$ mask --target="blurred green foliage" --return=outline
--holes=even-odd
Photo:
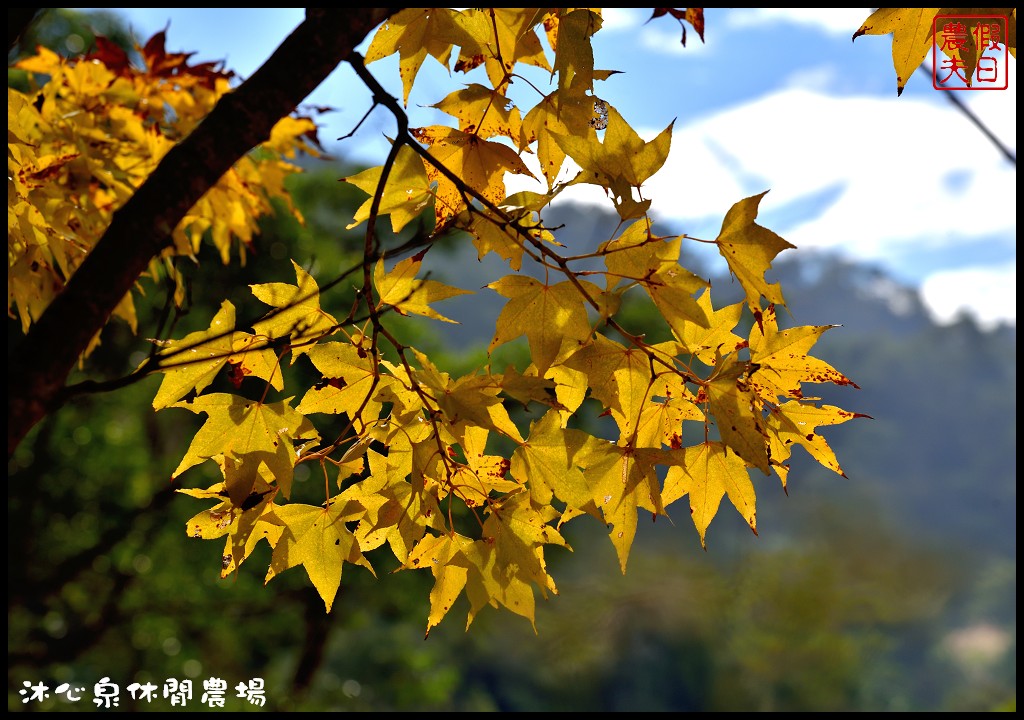
[[[29,23],[25,31],[8,53],[9,66],[18,60],[34,53],[36,47],[41,45],[63,56],[76,56],[93,50],[95,46],[95,36],[102,35],[129,52],[134,52],[133,38],[118,14],[104,10],[96,10],[88,12],[69,8],[45,8],[38,12],[35,21]],[[9,86],[26,92],[28,85],[26,71],[9,68],[8,73]],[[8,9],[9,31],[31,9]]]

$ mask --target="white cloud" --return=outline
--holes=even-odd
[[[896,245],[941,246],[968,236],[1015,232],[1015,172],[987,140],[954,107],[908,98],[897,100],[857,97],[836,98],[805,90],[788,89],[707,117],[674,133],[672,153],[664,169],[645,186],[646,194],[673,217],[682,220],[719,212],[740,197],[773,188],[761,210],[777,209],[828,187],[843,187],[836,201],[816,218],[802,221],[786,229],[787,239],[802,247],[842,247],[858,258],[869,259],[891,257]],[[732,167],[714,154],[714,148],[726,148],[739,167]]]
[[[660,18],[638,29],[638,38],[640,46],[651,51],[668,55],[676,55],[692,57],[698,54],[705,56],[710,52],[710,46],[701,42],[700,38],[692,27],[687,23],[687,42],[685,46],[681,43],[682,31],[678,23],[673,18],[668,17],[669,24],[664,19]]]
[[[938,322],[952,322],[962,312],[967,310],[984,326],[993,326],[1000,321],[1010,320],[1015,325],[1016,283],[1016,261],[1005,265],[990,267],[983,266],[969,267],[959,270],[938,272],[926,278],[921,287],[922,297]]]
[[[761,217],[776,215],[765,222],[799,248],[832,248],[854,259],[879,262],[904,277],[929,282],[927,301],[939,317],[948,317],[949,308],[969,304],[982,320],[1015,319],[1015,265],[979,280],[979,275],[928,274],[942,264],[940,253],[952,258],[971,242],[1004,237],[1003,257],[1015,256],[1016,219],[1016,171],[975,127],[951,104],[916,98],[835,97],[803,89],[789,88],[706,117],[676,130],[667,164],[643,186],[644,197],[652,198],[655,216],[672,222],[678,230],[699,234],[716,232],[721,218],[735,201],[772,188],[761,204]],[[606,203],[601,193],[574,189],[562,197]],[[962,292],[953,281],[978,283],[976,292]],[[640,133],[649,140],[661,129],[648,129]],[[1015,147],[1015,128],[1008,140]]]
[[[838,87],[843,79],[838,68],[832,65],[821,65],[796,71],[786,77],[782,84],[784,88],[803,89],[824,93],[828,93]]]
[[[1008,56],[1007,72],[1011,80],[1007,89],[999,91],[976,91],[956,92],[954,97],[968,106],[971,111],[984,121],[985,126],[1001,141],[1015,151],[1016,147],[1016,111],[1017,77],[1016,58]],[[918,72],[926,69],[921,67]]]
[[[614,31],[633,30],[644,22],[647,19],[641,11],[631,8],[602,8],[602,32]]]
[[[871,14],[871,9],[867,8],[740,8],[732,11],[725,18],[726,27],[737,29],[752,27],[764,28],[768,24],[781,22],[808,26],[830,34],[844,34],[851,36]]]

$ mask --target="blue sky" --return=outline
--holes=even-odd
[[[683,49],[677,22],[666,16],[645,24],[649,11],[617,8],[606,12],[604,26],[594,39],[597,67],[622,71],[598,85],[597,94],[615,107],[648,140],[676,120],[669,162],[642,189],[669,231],[714,238],[726,211],[736,200],[771,189],[761,204],[760,221],[802,249],[829,249],[877,265],[920,290],[937,320],[948,321],[965,308],[984,324],[1016,321],[1016,170],[933,84],[927,68],[919,68],[897,99],[889,36],[850,37],[869,14],[869,9],[774,9],[707,9],[704,46],[691,29]],[[302,19],[302,9],[118,8],[142,39],[167,26],[169,50],[196,51],[195,60],[220,60],[243,77],[250,76]],[[378,111],[354,138],[338,144],[334,139],[348,133],[369,107],[369,94],[347,66],[340,67],[307,101],[339,110],[319,119],[326,125],[320,137],[337,156],[379,165],[387,148],[382,136],[395,130],[385,111]],[[1010,60],[1008,90],[957,93],[1004,143],[1016,152],[1016,65]],[[449,117],[426,107],[471,78],[453,77],[428,57],[409,102],[413,125],[448,123]],[[386,88],[401,98],[396,64],[387,59],[369,67]],[[584,202],[605,202],[602,197],[584,189],[562,195]],[[524,97],[524,108],[537,102]]]

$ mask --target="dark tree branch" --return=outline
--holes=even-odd
[[[946,98],[980,131],[1012,165],[1016,166],[1016,159],[1015,152],[1002,142],[980,117],[975,114],[963,101],[954,90],[945,93]],[[934,66],[927,59],[924,63],[940,86],[945,87],[949,84],[937,78]]]
[[[43,9],[37,8],[8,8],[8,53],[14,48],[20,39],[36,16]]]
[[[303,696],[311,685],[316,673],[322,665],[328,638],[332,629],[331,616],[323,611],[323,601],[318,593],[311,587],[305,589],[302,593],[304,622],[306,630],[291,689],[292,695]]]
[[[27,432],[40,420],[65,402],[64,385],[73,365],[154,256],[170,244],[171,233],[186,213],[237,160],[267,138],[276,121],[292,112],[376,26],[398,8],[358,8],[350,9],[310,8],[305,19],[256,73],[236,90],[225,96],[194,132],[172,150],[130,200],[115,215],[108,230],[11,356],[8,379],[8,449],[10,457]]]

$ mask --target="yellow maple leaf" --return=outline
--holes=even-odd
[[[291,397],[278,403],[264,404],[226,393],[213,393],[199,396],[191,402],[178,402],[173,407],[182,407],[196,414],[207,413],[207,419],[194,438],[187,452],[171,476],[177,477],[186,470],[208,459],[231,454],[239,458],[249,453],[260,453],[260,457],[270,464],[284,444],[300,440],[311,440],[319,437],[310,421],[290,406]]]
[[[557,592],[554,582],[547,572],[541,549],[543,545],[552,544],[567,548],[568,544],[556,529],[549,524],[559,515],[553,508],[532,503],[527,493],[519,492],[510,494],[492,507],[488,518],[484,525],[483,532],[485,538],[493,538],[501,566],[515,568],[543,591]]]
[[[517,271],[521,269],[524,246],[524,239],[516,229],[503,221],[497,222],[486,216],[481,216],[475,213],[466,229],[472,234],[472,241],[478,252],[478,260],[482,259],[487,253],[494,252],[508,262],[511,269]]]
[[[592,94],[595,77],[599,75],[594,72],[594,52],[589,38],[601,28],[600,11],[592,8],[555,8],[545,18],[544,26],[550,43],[555,52],[555,72],[558,77],[558,88],[546,96],[529,111],[523,121],[520,150],[537,141],[537,156],[549,188],[553,186],[566,154],[558,143],[557,136],[580,137],[597,142],[596,128],[607,119],[607,103]]]
[[[769,475],[769,460],[759,401],[750,386],[750,364],[739,360],[733,354],[720,359],[708,380],[705,390],[711,411],[723,442],[738,455],[751,465],[761,470],[765,475]]]
[[[410,569],[429,568],[436,580],[430,592],[430,607],[427,624],[427,635],[431,628],[439,624],[461,594],[467,583],[469,562],[464,557],[463,550],[473,545],[473,540],[457,533],[436,536],[427,533],[409,555],[404,567]]]
[[[487,445],[490,432],[486,427],[467,425],[460,440],[466,459],[466,464],[476,480],[480,495],[484,497],[490,496],[492,491],[502,495],[523,489],[522,484],[508,478],[510,460],[502,456],[487,454]]]
[[[319,344],[309,349],[308,356],[326,381],[315,385],[305,394],[296,409],[301,414],[319,413],[344,414],[354,421],[360,419],[355,427],[361,432],[364,427],[378,418],[382,405],[375,397],[377,389],[389,382],[385,377],[379,376],[375,360],[359,347],[349,343],[331,342]]]
[[[558,410],[564,426],[584,401],[589,388],[589,378],[585,373],[562,365],[557,365],[549,368],[544,377],[553,380],[555,384],[555,395],[556,403],[554,407]],[[528,369],[535,374],[537,370],[535,365],[531,365]]]
[[[342,576],[343,562],[364,566],[373,574],[373,568],[362,554],[358,542],[346,525],[346,521],[358,519],[364,510],[356,501],[332,501],[327,507],[292,504],[276,507],[273,514],[284,529],[276,544],[265,581],[268,582],[284,571],[301,565],[323,600],[327,613],[331,610]]]
[[[457,464],[451,474],[450,482],[454,495],[461,499],[468,508],[477,508],[492,504],[496,498],[514,491],[522,490],[522,485],[513,481],[500,478],[496,474],[503,468],[507,470],[507,460],[496,455],[474,468],[467,465]]]
[[[450,9],[438,8],[406,8],[393,15],[378,28],[366,52],[366,63],[371,63],[399,52],[399,71],[403,84],[403,101],[406,106],[415,79],[423,62],[428,54],[447,67],[449,63],[453,44],[462,44],[469,39],[456,21],[459,13]]]
[[[779,283],[767,284],[764,274],[771,266],[771,262],[780,251],[795,247],[773,232],[755,223],[759,204],[766,192],[746,198],[733,205],[726,215],[716,242],[720,253],[726,260],[732,273],[738,278],[746,294],[748,305],[754,313],[760,313],[760,299],[762,295],[772,303],[785,305]]]
[[[900,96],[910,77],[931,50],[933,42],[933,21],[940,8],[880,8],[871,14],[853,35],[853,40],[862,35],[869,34],[874,35],[893,34],[892,55],[897,78],[897,91]]]
[[[378,210],[378,215],[390,215],[392,228],[395,233],[401,231],[408,223],[417,218],[434,196],[422,159],[408,145],[403,145],[398,151],[395,161],[389,173]],[[352,229],[370,217],[373,201],[384,167],[375,167],[341,179],[345,182],[355,185],[371,196],[359,207],[347,229]]]
[[[788,401],[771,409],[765,420],[773,466],[779,465],[789,458],[794,444],[802,446],[820,464],[842,476],[846,476],[832,450],[824,438],[814,432],[818,426],[840,424],[857,417],[869,417],[862,414],[850,412],[831,405],[817,406],[797,401]],[[785,475],[780,473],[785,488]]]
[[[550,505],[553,495],[572,508],[585,509],[593,499],[593,492],[590,483],[577,466],[575,455],[584,445],[588,436],[577,430],[563,429],[558,411],[550,410],[540,419],[531,423],[528,439],[513,452],[511,459],[511,472],[514,477],[526,484],[534,501],[542,505]]]
[[[709,320],[702,306],[695,301],[693,294],[708,287],[708,283],[679,264],[681,237],[664,238],[652,234],[650,221],[645,218],[633,223],[617,238],[602,244],[599,248],[608,270],[606,277],[608,290],[612,289],[623,282],[636,283],[645,289],[678,338],[686,333],[688,327],[695,324],[703,328],[709,327]]]
[[[464,590],[470,603],[467,629],[483,606],[504,607],[534,623],[535,599],[533,585],[537,586],[546,597],[547,591],[558,592],[547,571],[542,548],[547,543],[567,547],[563,538],[549,523],[557,515],[551,507],[534,507],[526,493],[517,493],[490,507],[483,529],[483,538],[475,541],[457,533],[439,536],[427,535],[418,544],[403,567],[407,569],[430,568],[436,581],[431,591],[427,632],[441,621]]]
[[[390,271],[386,271],[383,259],[377,262],[374,273],[374,283],[379,295],[378,309],[389,305],[402,315],[411,313],[451,323],[457,323],[435,311],[429,304],[452,297],[472,293],[472,291],[456,288],[437,281],[416,278],[421,266],[422,254],[404,259],[395,265]]]
[[[382,455],[369,449],[367,455],[370,473],[369,477],[354,484],[341,495],[342,499],[358,501],[365,509],[365,515],[360,521],[354,532],[362,552],[368,552],[387,542],[398,560],[404,565],[413,547],[424,537],[427,526],[436,527],[437,523],[429,522],[428,517],[442,517],[434,497],[428,493],[415,493],[407,477],[407,472],[396,457]]]
[[[475,83],[451,93],[433,106],[459,120],[459,130],[465,133],[475,134],[483,139],[499,136],[507,137],[514,143],[519,144],[520,138],[521,115],[519,109],[506,97],[496,90]]]
[[[556,8],[545,18],[545,25],[551,45],[555,52],[554,72],[558,75],[559,89],[573,89],[579,91],[589,91],[593,89],[594,78],[594,58],[591,38],[602,26],[603,21],[599,9],[577,8]]]
[[[224,486],[231,503],[238,508],[251,502],[250,496],[257,486],[275,483],[276,479],[274,469],[278,453],[271,457],[268,453],[254,452],[237,457],[232,455],[216,456],[215,460],[224,476]],[[279,485],[285,498],[291,492],[286,482],[284,486]],[[289,467],[294,465],[294,452],[289,459]]]
[[[167,341],[157,357],[166,358],[166,362],[161,361],[160,370],[165,376],[153,401],[154,410],[158,410],[171,406],[192,391],[200,392],[210,384],[218,373],[230,360],[234,352],[235,307],[228,301],[224,301],[212,321],[208,330],[191,333],[179,341]]]
[[[463,10],[455,19],[468,38],[462,45],[455,69],[461,72],[467,72],[483,63],[493,88],[502,89],[510,82],[516,63],[521,62],[547,70],[551,69],[538,36],[534,28],[541,20],[547,10],[540,8],[499,8]]]
[[[292,263],[296,274],[297,284],[273,283],[250,285],[250,289],[259,300],[277,309],[268,314],[266,318],[253,324],[254,333],[271,339],[288,338],[292,351],[292,363],[299,355],[309,352],[317,340],[332,333],[337,328],[337,320],[321,308],[319,288],[315,280],[293,260]]]
[[[775,307],[770,304],[762,316],[760,324],[755,323],[751,328],[749,341],[751,362],[759,367],[751,374],[750,384],[761,397],[773,403],[780,397],[804,399],[801,383],[808,382],[858,386],[843,374],[821,359],[808,355],[810,349],[824,332],[836,326],[804,326],[778,331]]]
[[[410,133],[418,140],[429,147],[429,151],[436,161],[485,199],[496,205],[506,198],[504,175],[509,172],[534,177],[515,150],[498,142],[484,140],[475,135],[444,126],[430,126],[411,129]],[[435,210],[435,215],[438,226],[443,226],[462,211],[472,199],[454,181],[430,163],[427,168],[428,179],[437,183]]]
[[[513,366],[509,365],[500,377],[500,383],[502,391],[507,397],[517,400],[525,407],[531,402],[535,402],[555,407],[560,406],[555,395],[556,382],[551,379],[539,377],[535,374],[521,373]]]
[[[180,489],[176,491],[199,498],[214,498],[222,501],[217,505],[199,513],[186,522],[186,533],[189,537],[209,540],[227,535],[227,543],[222,566],[221,577],[227,577],[247,558],[260,540],[267,540],[273,547],[281,529],[270,522],[272,502],[277,492],[260,476],[250,484],[245,496],[238,502],[229,497],[226,483],[219,483],[204,490]]]
[[[655,235],[652,231],[652,223],[648,218],[642,218],[632,223],[617,237],[598,246],[598,252],[602,257],[607,268],[606,279],[608,288],[611,289],[623,283],[644,283],[649,281],[652,276],[676,264],[679,260],[681,241],[679,237],[666,238]],[[685,279],[692,281],[691,292],[706,284],[691,275]]]
[[[581,172],[573,182],[599,185],[607,189],[610,193],[617,210],[623,219],[640,218],[650,205],[650,200],[638,202],[632,197],[632,188],[638,188],[661,168],[667,158],[671,142],[674,120],[652,142],[645,142],[626,122],[614,107],[606,106],[607,124],[603,142],[574,136],[557,135],[556,140],[562,150],[582,168]]]
[[[403,364],[394,364],[387,360],[380,360],[380,368],[387,371],[381,374],[380,388],[375,397],[383,402],[389,402],[393,405],[392,414],[398,417],[408,417],[419,416],[424,406],[423,399],[415,390],[413,386],[413,380]]]
[[[706,548],[706,531],[718,510],[722,497],[726,495],[753,531],[757,533],[756,524],[755,493],[745,461],[719,442],[706,442],[683,450],[684,458],[682,464],[670,467],[666,476],[662,497],[666,506],[685,495],[689,496],[691,517],[699,533],[702,545]]]
[[[481,572],[469,574],[466,591],[471,605],[467,621],[467,628],[484,604],[495,607],[502,606],[528,619],[536,632],[534,612],[535,600],[533,585],[538,586],[543,597],[547,597],[547,591],[558,594],[554,581],[548,573],[544,556],[544,546],[551,544],[568,548],[567,543],[557,530],[547,524],[557,517],[557,512],[549,506],[536,506],[531,502],[528,494],[520,492],[507,496],[489,507],[488,516],[483,528],[483,539],[466,550],[466,555]]]
[[[577,287],[568,281],[553,285],[543,284],[531,277],[508,275],[486,286],[509,299],[499,315],[496,325],[496,333],[488,348],[489,353],[499,346],[525,334],[539,375],[543,377],[550,366],[572,353],[591,336],[591,328],[584,302]],[[596,286],[586,281],[579,282],[594,298],[601,293]]]
[[[716,357],[738,350],[743,344],[743,339],[732,332],[742,316],[743,303],[738,303],[715,310],[712,305],[710,287],[696,301],[709,321],[708,327],[702,327],[697,323],[685,323],[678,330],[672,328],[686,352],[690,353],[707,365],[714,365]]]
[[[201,511],[189,519],[185,524],[186,533],[192,538],[208,540],[226,536],[237,523],[239,513],[230,501],[226,499],[227,493],[222,482],[216,485],[202,490],[188,489],[179,489],[175,492],[181,492],[199,498],[209,498],[224,499],[219,504]]]
[[[578,463],[584,469],[592,488],[594,502],[609,530],[609,537],[616,550],[622,572],[625,573],[632,543],[635,537],[638,519],[638,508],[643,508],[655,515],[665,515],[660,484],[654,466],[671,456],[659,450],[618,446],[592,438],[578,456]]]
[[[228,535],[222,556],[221,577],[228,578],[252,554],[259,542],[265,540],[272,548],[277,544],[283,529],[277,522],[277,518],[273,513],[273,493],[270,493],[250,511],[244,511],[240,517],[237,530]]]
[[[591,394],[609,409],[623,436],[628,437],[634,433],[642,408],[650,393],[653,379],[650,358],[647,353],[637,347],[627,347],[598,333],[591,342],[580,349],[564,362],[566,366],[585,373],[590,380]]]
[[[417,378],[429,392],[443,414],[444,420],[452,426],[460,425],[460,429],[452,428],[457,437],[465,426],[494,430],[518,442],[523,440],[518,429],[509,416],[498,396],[502,389],[501,378],[489,375],[473,374],[453,380],[445,373],[440,373],[423,353],[414,350],[417,359],[423,370],[417,373]]]
[[[505,213],[496,217],[491,211],[464,213],[470,216],[468,222],[463,222],[463,214],[456,221],[456,225],[464,229],[472,235],[472,241],[478,252],[478,259],[482,259],[488,252],[494,252],[509,262],[509,266],[514,270],[520,270],[525,244],[529,242],[528,238],[558,245],[551,232],[543,228],[539,216],[530,210],[521,208],[509,208],[508,204],[521,196],[521,194],[507,199],[503,204]]]
[[[283,390],[284,384],[279,359],[273,350],[267,346],[267,338],[242,332],[235,332],[232,345],[234,353],[228,360],[238,365],[243,376],[251,376],[267,381],[275,390]]]
[[[635,447],[660,448],[664,446],[674,449],[682,448],[682,421],[706,422],[706,417],[696,403],[696,398],[688,388],[678,373],[666,371],[655,378],[650,399],[642,408],[637,425]]]
[[[536,153],[549,188],[553,187],[566,155],[556,138],[563,136],[584,138],[592,142],[597,142],[597,135],[591,121],[595,118],[595,97],[580,92],[567,90],[556,90],[545,97],[529,111],[523,121],[520,139],[520,149],[524,149],[533,142],[537,142]]]
[[[316,136],[317,126],[310,118],[287,116],[280,119],[273,127],[269,139],[261,146],[277,153],[286,158],[295,158],[299,150],[316,158],[320,153],[316,146],[315,139],[312,143],[308,141]]]

